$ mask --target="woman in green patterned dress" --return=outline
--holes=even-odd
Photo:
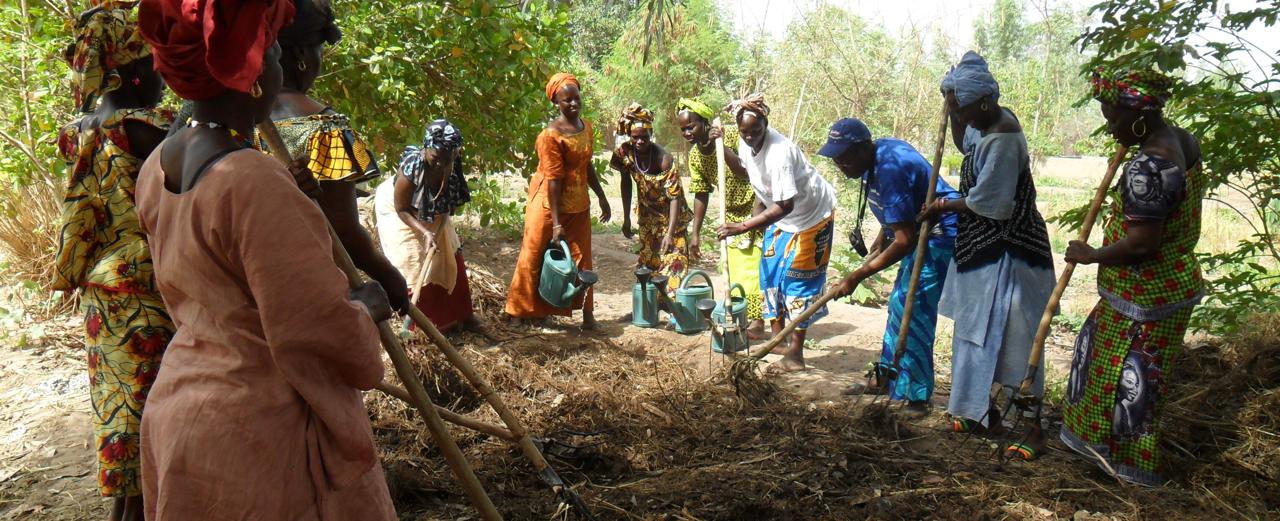
[[[694,194],[693,229],[690,238],[690,256],[696,258],[700,251],[700,237],[711,193],[716,190],[719,182],[715,140],[723,137],[726,170],[725,189],[725,219],[730,223],[743,223],[754,215],[757,200],[744,166],[736,153],[739,135],[735,124],[723,127],[713,126],[715,111],[697,99],[681,99],[677,106],[677,120],[683,137],[690,144],[688,162],[690,174],[689,191]],[[751,339],[763,338],[762,299],[759,278],[761,232],[750,232],[733,238],[728,245],[727,267],[731,280],[745,288],[747,298],[748,334]]]
[[[1161,113],[1173,80],[1156,72],[1098,71],[1093,75],[1093,87],[1111,136],[1136,152],[1122,171],[1105,226],[1103,247],[1095,248],[1075,240],[1067,248],[1066,261],[1098,265],[1098,288],[1101,298],[1077,336],[1060,439],[1070,447],[1131,484],[1161,486],[1161,412],[1174,359],[1181,346],[1193,308],[1203,296],[1202,274],[1195,255],[1201,224],[1201,205],[1207,182],[1200,169],[1200,152],[1196,137],[1164,120]]]
[[[144,406],[174,328],[155,283],[151,253],[137,217],[134,201],[135,182],[141,163],[163,138],[173,115],[155,109],[165,85],[153,68],[151,55],[126,5],[107,4],[81,14],[75,26],[76,41],[64,51],[72,72],[72,91],[80,117],[59,132],[58,149],[69,166],[70,176],[64,201],[53,290],[79,291],[85,323],[85,342],[94,424],[94,448],[98,465],[97,482],[100,494],[115,499],[109,520],[143,520],[138,435]]]
[[[637,264],[669,277],[669,290],[677,286],[688,267],[688,224],[691,218],[673,156],[652,140],[653,114],[637,103],[632,103],[624,112],[618,123],[617,134],[628,139],[614,151],[609,166],[623,174],[621,188],[624,209],[622,234],[629,239],[633,237],[630,207],[633,182],[637,198],[637,215],[640,249]]]

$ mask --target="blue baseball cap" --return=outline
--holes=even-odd
[[[835,158],[843,154],[850,145],[871,140],[871,133],[865,124],[856,118],[845,118],[838,121],[831,126],[826,144],[818,151],[819,155],[830,158]]]

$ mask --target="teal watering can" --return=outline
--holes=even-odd
[[[588,270],[578,270],[572,258],[568,243],[562,240],[559,245],[550,244],[545,252],[538,287],[539,296],[549,305],[562,309],[570,309],[574,299],[598,281],[598,274]]]
[[[671,323],[676,331],[683,334],[694,334],[704,331],[707,327],[706,322],[700,313],[697,305],[700,300],[710,298],[713,292],[712,282],[708,274],[699,270],[691,270],[682,280],[681,285],[676,289],[674,299],[667,300],[668,311]],[[705,285],[689,285],[694,277],[700,277],[705,281]]]
[[[749,348],[749,340],[746,333],[747,327],[747,319],[746,314],[747,306],[745,288],[739,284],[734,284],[730,290],[730,307],[729,316],[727,320],[723,301],[716,304],[710,318],[712,325],[712,351],[719,353],[733,353]],[[733,296],[734,291],[738,292],[740,296]]]
[[[659,293],[664,293],[666,285],[666,277],[660,276],[654,277],[649,269],[644,266],[640,266],[635,271],[637,283],[633,288],[633,301],[632,324],[639,327],[648,328],[654,327],[659,323],[658,312]],[[660,286],[656,282],[660,280],[664,284]]]

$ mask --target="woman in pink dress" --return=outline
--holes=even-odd
[[[287,0],[244,2],[233,0],[144,0],[138,21],[155,57],[156,68],[179,96],[194,101],[190,125],[161,143],[142,166],[136,198],[140,221],[150,236],[157,282],[177,329],[151,393],[142,426],[142,469],[146,516],[151,521],[255,519],[272,520],[392,520],[396,518],[359,390],[373,388],[384,375],[374,320],[391,315],[386,295],[375,282],[349,293],[344,276],[331,259],[331,244],[320,209],[300,192],[289,170],[247,144],[255,124],[266,120],[282,81],[275,32],[292,18],[293,6]]]

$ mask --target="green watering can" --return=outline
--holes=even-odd
[[[683,334],[694,334],[704,331],[707,325],[697,306],[699,301],[711,297],[713,293],[712,282],[708,274],[699,270],[691,270],[682,280],[680,286],[676,289],[674,299],[667,301],[671,323],[676,331]],[[705,281],[705,285],[689,285],[693,278],[699,276]]]
[[[550,244],[545,252],[539,280],[538,294],[548,304],[559,309],[570,309],[574,299],[598,281],[598,275],[590,270],[578,270],[572,258],[567,242],[562,240],[559,245]]]
[[[734,283],[730,291],[730,315],[727,321],[725,314],[725,307],[723,302],[716,303],[710,317],[712,325],[712,351],[719,353],[733,353],[749,348],[749,340],[746,333],[747,327],[747,319],[746,314],[747,306],[745,288],[739,284]],[[738,292],[740,296],[733,296],[734,291]]]

